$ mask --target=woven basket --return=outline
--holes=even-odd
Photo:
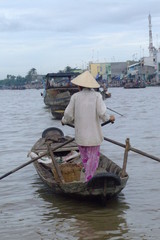
[[[65,164],[61,164],[59,167],[65,182],[69,182],[78,181],[80,180],[80,177],[82,166],[78,164],[67,163]],[[52,170],[52,171],[54,175],[56,181],[60,180],[59,179],[59,178],[55,169],[54,167]]]

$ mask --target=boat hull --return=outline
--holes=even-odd
[[[81,197],[88,199],[95,199],[99,198],[105,200],[110,199],[116,196],[125,188],[128,178],[128,173],[122,174],[122,168],[106,156],[104,154],[100,153],[99,165],[93,177],[87,183],[85,180],[85,175],[83,167],[80,156],[79,150],[75,140],[69,137],[65,137],[60,134],[59,133],[57,137],[57,129],[50,129],[53,131],[47,131],[47,135],[42,133],[42,137],[35,143],[30,152],[30,157],[33,158],[40,156],[39,160],[34,162],[34,166],[38,174],[44,183],[56,194],[61,194],[66,195],[77,198]],[[48,155],[48,147],[50,144],[51,156]],[[59,149],[60,142],[62,146]]]
[[[42,168],[37,165],[37,163],[34,163],[35,168],[42,181],[49,187],[52,192],[56,194],[67,195],[74,198],[78,198],[79,197],[85,199],[98,199],[96,198],[103,199],[111,199],[115,197],[125,188],[128,179],[128,175],[122,179],[121,178],[120,184],[116,184],[113,179],[108,179],[107,175],[102,178],[98,180],[97,178],[95,182],[93,181],[92,183],[80,182],[65,183],[61,184],[56,182],[53,177],[44,175]]]
[[[77,180],[62,182],[57,180],[55,173],[52,168],[38,161],[34,162],[34,166],[38,174],[44,183],[48,185],[48,186],[54,193],[59,194],[67,195],[75,198],[80,197],[87,199],[95,199],[99,198],[104,200],[110,199],[116,196],[125,188],[128,179],[128,175],[126,172],[125,176],[121,177],[122,172],[122,168],[112,161],[107,157],[101,153],[100,157],[99,166],[95,173],[93,177],[89,182],[85,182],[84,175],[83,171],[81,169],[81,174],[79,179]],[[74,141],[72,145],[68,145],[68,144],[64,147],[54,152],[53,151],[56,160],[56,156],[63,156],[74,150],[78,151],[78,147]],[[42,138],[34,145],[31,151],[37,154],[40,151],[45,151],[47,147],[42,143],[45,140]],[[81,164],[80,155],[79,158],[75,158],[79,163],[77,164]],[[57,144],[54,142],[53,147]],[[71,160],[74,162],[74,159]]]

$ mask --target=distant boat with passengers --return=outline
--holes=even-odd
[[[71,96],[75,93],[79,91],[77,86],[71,83],[71,80],[76,77],[83,72],[82,71],[81,69],[80,71],[72,72],[49,73],[45,76],[44,91],[43,95],[45,106],[50,107],[51,111],[52,114],[55,119],[61,119],[64,113],[65,108],[66,108],[69,103]],[[106,90],[101,87],[100,88],[96,90],[99,91],[102,95],[103,99],[105,99],[112,96]]]

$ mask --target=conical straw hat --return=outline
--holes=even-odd
[[[74,84],[82,87],[91,88],[98,88],[101,86],[98,83],[90,73],[89,71],[86,71],[82,73],[72,80],[70,81]]]

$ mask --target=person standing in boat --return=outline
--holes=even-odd
[[[64,115],[61,121],[62,125],[69,124],[74,124],[75,128],[75,139],[78,146],[80,152],[81,158],[85,171],[85,180],[88,181],[92,178],[98,166],[99,162],[100,150],[100,146],[103,140],[102,130],[101,127],[101,123],[109,120],[112,122],[116,121],[114,115],[109,116],[107,113],[107,109],[105,104],[102,99],[102,95],[94,90],[95,89],[99,88],[99,84],[97,82],[90,73],[89,71],[85,71],[85,72],[81,74],[70,82],[78,86],[79,92],[73,94],[67,107],[65,110]]]

